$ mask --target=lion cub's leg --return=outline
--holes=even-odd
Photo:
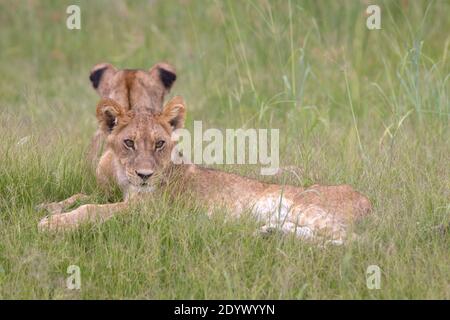
[[[342,244],[346,236],[345,226],[331,213],[316,205],[305,205],[301,203],[297,203],[290,199],[277,194],[269,194],[262,197],[256,201],[253,207],[252,212],[257,219],[265,224],[260,230],[260,233],[264,235],[270,234],[278,231],[284,234],[290,233],[294,234],[300,239],[312,241],[325,241],[337,245]]]
[[[280,195],[267,195],[267,196],[260,198],[253,207],[252,212],[258,220],[266,223],[260,228],[259,232],[263,235],[266,235],[278,232],[285,234],[291,233],[296,235],[298,238],[306,240],[312,240],[314,237],[314,231],[310,226],[300,225],[291,221],[293,201]]]
[[[45,210],[49,212],[51,214],[57,214],[61,213],[67,208],[71,206],[77,202],[78,201],[83,201],[88,199],[89,198],[86,194],[78,193],[64,200],[59,202],[43,203],[39,204],[36,208],[38,210]]]
[[[69,212],[51,215],[44,218],[39,222],[38,227],[41,231],[48,231],[67,230],[74,229],[87,222],[105,221],[112,217],[116,212],[126,208],[128,204],[125,202],[118,203],[97,205],[98,204],[85,204]]]
[[[311,240],[315,237],[312,229],[306,226],[300,226],[288,221],[283,222],[285,223],[279,224],[273,222],[262,226],[259,230],[260,234],[267,235],[278,232],[282,232],[284,234],[295,234],[298,238],[306,240]]]

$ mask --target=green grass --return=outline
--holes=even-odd
[[[58,299],[63,298],[284,298],[288,299],[343,298],[371,299],[450,298],[450,91],[449,1],[376,1],[382,7],[382,30],[368,31],[365,25],[365,1],[185,1],[69,1],[0,1],[0,250],[0,298]],[[171,93],[184,96],[188,107],[187,128],[193,127],[193,120],[203,120],[204,127],[231,128],[279,128],[281,165],[299,167],[298,176],[260,177],[258,166],[225,166],[221,169],[272,182],[300,185],[349,183],[371,198],[375,213],[354,227],[362,239],[346,246],[319,248],[288,237],[254,238],[255,222],[249,219],[227,222],[222,214],[211,219],[190,199],[157,199],[133,208],[102,225],[91,225],[69,234],[44,234],[37,232],[37,223],[43,214],[32,209],[41,202],[61,200],[81,191],[92,195],[92,202],[106,202],[85,162],[84,152],[96,127],[94,111],[98,98],[88,82],[88,70],[96,63],[106,60],[120,67],[145,68],[162,59],[176,65],[179,77]],[[82,11],[82,29],[74,32],[65,28],[66,6],[78,2]],[[81,267],[82,288],[78,292],[65,289],[66,269],[70,264]],[[378,265],[382,270],[381,290],[368,290],[365,272],[368,265]]]

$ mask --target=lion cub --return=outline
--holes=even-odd
[[[230,173],[213,170],[190,164],[174,164],[170,159],[175,143],[171,138],[173,131],[184,126],[185,114],[185,106],[181,97],[175,97],[167,103],[161,113],[138,112],[125,108],[112,99],[102,99],[97,106],[97,117],[100,129],[107,134],[106,149],[99,162],[96,173],[99,184],[107,187],[111,182],[119,185],[124,194],[124,202],[102,205],[86,204],[70,212],[62,213],[63,208],[72,204],[82,195],[76,195],[62,202],[49,204],[42,206],[57,214],[46,217],[40,221],[39,228],[46,230],[73,228],[87,221],[104,220],[110,218],[115,212],[126,208],[129,202],[149,194],[156,189],[164,185],[175,194],[182,192],[204,205],[211,215],[217,207],[225,207],[234,218],[248,212],[264,224],[261,231],[279,230],[286,233],[292,233],[301,239],[314,240],[322,239],[338,244],[343,242],[346,238],[348,226],[358,218],[371,212],[371,205],[368,199],[347,185],[329,186],[316,185],[306,188],[285,185],[269,184]]]

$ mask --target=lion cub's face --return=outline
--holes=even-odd
[[[170,155],[172,147],[171,142],[170,130],[151,115],[146,113],[136,115],[131,118],[129,123],[118,132],[110,135],[108,140],[113,151],[129,182],[135,186],[147,186],[150,182],[152,176],[162,168],[170,159]]]
[[[170,136],[174,130],[183,126],[185,110],[184,103],[180,97],[175,97],[166,104],[162,113],[154,114],[143,112],[128,111],[112,99],[102,99],[97,107],[97,118],[102,129],[108,134],[107,143],[107,151],[112,152],[114,156],[114,168],[116,177],[120,185],[129,185],[139,188],[151,187],[155,179],[170,162],[172,149],[175,145]]]

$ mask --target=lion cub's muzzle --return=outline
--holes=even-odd
[[[136,175],[143,181],[140,183],[145,184],[146,184],[148,179],[154,174],[153,170],[136,170]]]
[[[137,187],[144,187],[149,185],[151,180],[151,177],[154,176],[154,171],[150,169],[135,169],[137,170],[133,170],[127,171],[127,178],[129,182],[133,185]]]

